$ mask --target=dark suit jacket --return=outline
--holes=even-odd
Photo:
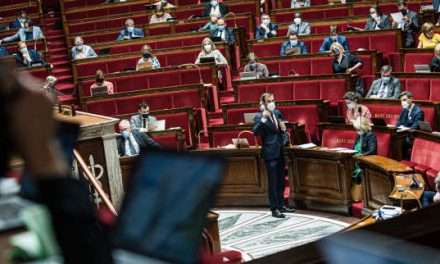
[[[392,76],[388,84],[388,92],[386,96],[387,99],[398,99],[400,94],[401,88],[401,84],[399,79]],[[371,85],[370,89],[367,94],[366,97],[368,97],[379,94],[380,88],[382,84],[382,79],[377,79],[376,81],[375,79]]]
[[[256,38],[257,40],[266,38],[265,37],[266,31],[263,27],[259,26],[256,29]],[[276,36],[271,33],[271,31],[278,31],[278,25],[271,23],[268,26],[270,32],[267,33],[267,38],[271,38]]]
[[[132,37],[130,38],[142,38],[144,37],[144,33],[143,29],[139,28],[134,28],[133,32],[132,33]],[[125,36],[130,36],[130,33],[124,28],[125,29],[121,30],[117,38],[118,41],[124,40],[125,38]]]
[[[326,37],[323,42],[321,46],[319,51],[322,52],[328,51],[330,50],[330,46],[332,45],[334,41],[330,38],[332,37]],[[350,52],[348,44],[346,37],[341,35],[337,35],[337,42],[342,45],[345,50],[346,54]]]
[[[400,126],[404,126],[413,129],[417,129],[419,126],[419,121],[423,121],[424,119],[424,114],[420,107],[416,105],[415,104],[412,110],[408,116],[409,109],[403,109],[400,115],[396,126],[398,127]]]
[[[132,132],[133,136],[141,149],[146,149],[155,150],[160,149],[160,145],[150,137],[147,134],[133,130]],[[124,140],[122,136],[118,136],[117,141],[118,151],[119,155],[123,156],[125,154],[124,147]]]
[[[290,41],[286,41],[282,44],[280,52],[280,56],[287,56],[286,52],[287,52],[288,49],[297,48],[301,49],[300,50],[300,54],[307,54],[308,52],[307,48],[304,43],[305,42],[299,41],[298,40],[298,44],[294,46],[291,45]]]
[[[380,21],[380,22],[378,25],[379,29],[387,29],[391,28],[391,24],[387,16],[383,15],[382,14]],[[375,29],[376,25],[376,21],[374,20],[369,16],[367,20],[367,23],[365,27],[365,30],[377,30]]]
[[[262,141],[262,158],[265,160],[272,160],[282,158],[282,153],[284,142],[283,132],[279,129],[277,129],[275,125],[269,117],[265,123],[261,122],[262,116],[261,112],[255,116],[254,122],[255,122],[253,129],[254,134],[261,137]],[[282,120],[283,118],[282,113],[275,109],[274,113],[278,120]]]
[[[233,29],[229,28],[225,28],[225,39],[224,41],[229,45],[233,45],[235,42],[235,38],[234,34]],[[215,40],[215,37],[216,39],[218,35],[220,30],[217,28],[210,32],[210,37]]]
[[[224,4],[222,3],[218,3],[220,12],[222,17],[224,17],[229,11],[228,7]],[[209,2],[206,5],[205,9],[203,13],[203,16],[206,17],[210,16],[211,8],[212,7]]]
[[[12,29],[18,29],[22,27],[19,19],[17,17],[17,19],[9,23],[9,27]],[[30,18],[29,20],[28,18],[27,22],[31,22]]]
[[[436,57],[434,57],[431,62],[430,66],[431,72],[440,72],[440,58]]]
[[[18,66],[25,66],[30,67],[34,64],[36,64],[40,63],[44,65],[45,63],[41,56],[39,52],[33,49],[28,49],[29,54],[32,60],[32,65],[28,65],[24,63],[24,59],[21,53],[17,53],[16,56],[16,61]]]
[[[376,135],[372,132],[371,131],[367,133],[362,135],[362,139],[361,154],[364,155],[376,155],[377,153],[377,140]],[[353,147],[361,140],[361,136],[358,134],[355,140],[354,146]]]

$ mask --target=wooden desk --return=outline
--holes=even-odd
[[[351,188],[353,165],[352,153],[339,153],[334,151],[324,150],[322,148],[306,149],[301,149],[297,147],[293,147],[288,150],[288,155],[291,163],[289,166],[290,174],[294,178],[290,181],[291,193],[290,199],[299,207],[315,208],[330,211],[342,212],[348,214],[351,206]]]
[[[391,204],[392,202],[389,198],[389,196],[394,187],[394,174],[408,174],[413,172],[411,168],[397,161],[381,156],[372,155],[370,156],[364,156],[355,158],[359,163],[360,166],[363,170],[362,185],[363,183],[363,201],[364,205],[363,212],[365,214],[369,214],[374,210],[385,204]]]

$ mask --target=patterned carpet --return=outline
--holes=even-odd
[[[223,249],[233,249],[241,252],[245,260],[249,260],[258,258],[291,248],[296,247],[329,235],[342,229],[348,225],[342,222],[311,215],[294,213],[295,214],[286,214],[287,217],[283,219],[273,218],[269,211],[247,210],[216,210],[219,215],[219,224],[221,243]]]

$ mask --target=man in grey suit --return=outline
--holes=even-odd
[[[289,36],[291,32],[293,32],[298,33],[296,34],[300,36],[305,35],[310,35],[311,33],[310,25],[308,22],[302,21],[301,14],[299,13],[295,13],[294,23],[288,26],[288,31],[286,35],[287,36]]]
[[[155,127],[155,122],[157,121],[155,117],[150,115],[149,110],[150,110],[148,104],[144,102],[143,102],[139,104],[138,109],[138,114],[131,116],[130,120],[130,124],[132,129],[135,130],[147,129],[147,130],[156,128]]]
[[[0,40],[0,45],[2,42],[23,41],[28,41],[44,39],[44,36],[42,31],[40,27],[36,26],[33,25],[31,21],[28,21],[24,23],[24,28],[20,28],[14,35],[6,37]]]
[[[397,28],[402,30],[403,32],[404,42],[404,46],[405,48],[409,48],[414,47],[415,41],[414,36],[418,31],[419,26],[417,13],[408,9],[408,7],[405,1],[400,1],[398,4],[398,8],[402,15],[402,20],[400,21],[393,21],[392,26],[393,24],[393,28]]]
[[[367,20],[367,23],[365,27],[365,30],[370,31],[388,29],[391,27],[390,20],[389,22],[388,16],[384,15],[377,6],[372,6],[369,11],[370,14]]]
[[[401,86],[399,79],[391,76],[392,71],[392,67],[388,65],[384,65],[381,69],[381,78],[374,81],[373,82],[368,93],[366,97],[368,98],[389,99],[398,99],[400,94]]]

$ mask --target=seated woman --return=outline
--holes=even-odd
[[[416,48],[433,48],[438,44],[440,43],[440,34],[436,33],[433,32],[434,26],[432,23],[427,22],[422,25],[421,32],[419,39],[418,47]]]
[[[226,59],[222,54],[216,47],[214,43],[210,38],[207,37],[203,39],[202,44],[201,51],[198,55],[196,59],[195,64],[200,64],[202,58],[214,58],[215,64],[218,65],[227,65],[228,63]]]
[[[431,62],[430,66],[431,72],[440,72],[440,44],[437,44],[434,49],[434,56]]]
[[[257,78],[265,78],[269,77],[269,72],[267,67],[265,64],[259,63],[257,62],[257,58],[255,54],[256,53],[251,52],[248,56],[249,61],[248,64],[246,64],[244,68],[244,72],[255,72],[257,76]]]
[[[332,63],[333,73],[338,74],[343,73],[352,74],[356,74],[356,70],[362,66],[363,62],[356,56],[346,52],[342,45],[336,42],[335,42],[330,46],[330,51],[334,58]],[[356,93],[358,93],[361,97],[364,93],[364,85],[362,79],[357,77],[354,77]]]
[[[423,207],[426,207],[434,203],[439,203],[440,201],[440,174],[439,172],[437,176],[435,179],[435,191],[424,191],[421,200]]]
[[[142,56],[143,57],[138,60],[136,67],[136,71],[150,69],[158,69],[161,67],[159,62],[156,56],[152,53],[152,48],[148,45],[144,45],[141,50]]]
[[[360,96],[357,94],[351,91],[350,91],[345,94],[343,98],[345,102],[347,108],[346,117],[345,119],[347,124],[351,124],[357,119],[361,117],[362,119],[369,120],[367,121],[371,123],[371,114],[369,110],[365,105],[359,104]]]
[[[164,10],[164,8],[154,9],[154,13],[150,18],[149,24],[151,24],[167,22],[168,20],[173,18],[169,13]]]
[[[93,90],[98,87],[106,87],[107,89],[107,94],[113,94],[114,92],[114,87],[113,83],[110,82],[105,80],[105,78],[104,74],[102,70],[98,69],[96,72],[95,83],[93,83],[90,87],[90,94],[93,95]]]
[[[353,148],[356,152],[356,155],[360,156],[369,155],[377,155],[377,140],[376,136],[372,131],[371,123],[369,119],[359,117],[353,121],[353,126],[356,130],[358,135],[357,136]],[[353,172],[352,179],[354,184],[360,184],[362,177],[362,170],[356,162],[355,167]]]

